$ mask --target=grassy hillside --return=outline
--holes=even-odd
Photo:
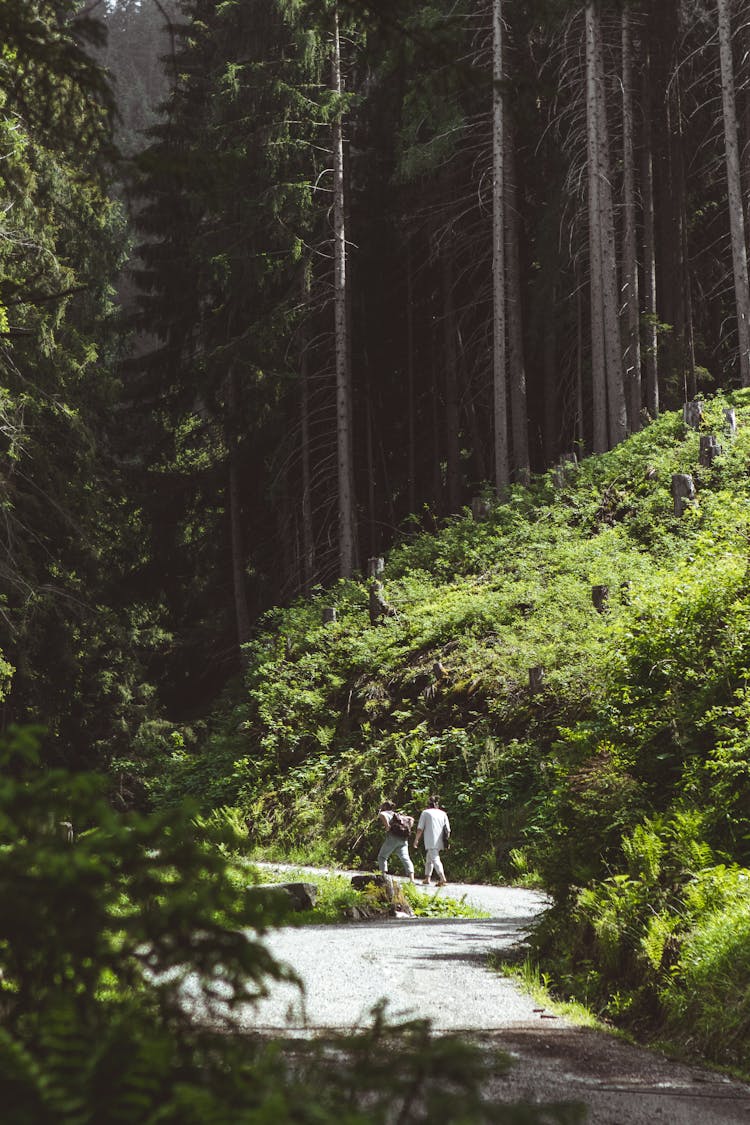
[[[482,523],[459,517],[435,534],[408,538],[385,561],[384,594],[396,614],[370,626],[366,582],[345,582],[268,616],[249,650],[247,682],[228,697],[209,727],[175,731],[152,727],[142,737],[154,770],[148,784],[155,802],[169,804],[188,792],[201,798],[206,810],[246,826],[249,847],[371,867],[379,839],[373,813],[384,795],[415,812],[429,792],[438,791],[453,820],[455,844],[448,858],[449,877],[536,882],[553,890],[557,905],[538,943],[567,989],[616,1016],[665,1028],[674,1039],[689,1023],[692,1049],[749,1066],[750,891],[743,865],[750,863],[750,572],[750,392],[706,402],[702,433],[716,433],[724,453],[709,469],[699,465],[699,434],[668,414],[610,453],[520,486]],[[670,482],[676,472],[693,474],[698,495],[681,517],[674,516]],[[610,593],[602,613],[593,604],[592,587],[605,585]],[[736,407],[737,433],[729,435],[724,410]],[[542,688],[532,691],[529,672],[543,668]],[[323,624],[323,607],[336,606],[337,622]]]

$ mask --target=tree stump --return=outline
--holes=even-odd
[[[394,896],[394,884],[391,875],[376,874],[367,874],[355,875],[351,877],[351,885],[354,889],[359,891],[363,890],[369,886],[375,886],[383,889],[389,902],[393,900]]]
[[[724,411],[724,415],[726,423],[726,427],[730,436],[734,436],[737,428],[736,417],[736,413],[734,408],[726,408]]]
[[[387,912],[392,918],[414,917],[414,912],[405,896],[403,891],[390,875],[374,874],[364,874],[351,877],[351,884],[354,889],[361,891],[371,887],[384,891]],[[383,911],[376,910],[360,912],[360,917],[376,916]]]
[[[472,517],[475,522],[484,522],[488,520],[491,512],[491,505],[488,499],[480,496],[472,497],[471,504]]]
[[[576,453],[572,451],[562,455],[553,470],[553,480],[557,488],[563,488],[569,479],[570,470],[577,465],[578,461]]]
[[[701,435],[699,439],[699,462],[702,466],[709,467],[712,465],[714,459],[721,454],[722,450],[715,435]]]
[[[594,606],[599,613],[604,613],[608,610],[609,585],[594,585],[592,588],[592,601]]]
[[[367,569],[368,577],[371,578],[376,578],[384,572],[384,568],[385,562],[383,557],[374,557],[368,559]]]
[[[378,624],[381,618],[388,617],[392,617],[396,615],[396,611],[385,599],[383,595],[384,588],[382,583],[378,579],[374,578],[370,580],[369,599],[369,608],[370,622],[373,626]]]
[[[337,618],[337,612],[335,607],[324,607],[322,611],[322,620],[324,624],[336,622]]]
[[[532,695],[538,694],[542,690],[544,682],[544,667],[540,665],[529,668],[529,688]]]
[[[685,510],[695,498],[696,494],[693,478],[690,474],[674,474],[672,477],[672,484],[671,489],[674,502],[674,514],[677,516],[682,516]]]
[[[688,427],[696,430],[699,429],[703,419],[703,403],[699,400],[693,400],[683,404],[683,420]]]

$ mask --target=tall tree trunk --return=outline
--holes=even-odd
[[[474,479],[481,481],[488,481],[490,477],[487,469],[483,436],[475,405],[471,378],[467,358],[467,353],[460,328],[457,325],[457,351],[459,359],[458,367],[462,391],[461,400],[462,413],[470,441]]]
[[[740,382],[743,387],[750,386],[750,287],[748,281],[748,272],[743,203],[741,186],[736,107],[729,0],[717,0],[724,128],[730,225],[738,333]]]
[[[560,435],[560,398],[556,333],[554,310],[556,306],[557,286],[551,285],[549,291],[548,310],[543,319],[542,364],[543,388],[543,427],[542,434],[544,463],[548,465],[555,461],[559,453]]]
[[[585,447],[585,424],[583,382],[584,325],[583,299],[582,298],[581,285],[577,279],[576,290],[576,368],[575,372],[576,412],[574,431],[575,439],[577,441],[579,454]]]
[[[643,117],[644,124],[642,158],[641,191],[643,210],[643,236],[644,254],[643,269],[646,322],[644,333],[645,405],[651,418],[657,418],[659,411],[657,306],[655,218],[654,209],[653,137],[652,131],[651,68],[650,53],[647,49],[644,62],[642,91]]]
[[[682,114],[681,76],[678,71],[670,77],[666,96],[670,175],[669,194],[666,204],[672,214],[672,229],[669,237],[673,244],[674,261],[669,278],[672,295],[671,305],[676,369],[683,387],[684,400],[693,400],[697,391],[693,342],[690,261],[687,231],[687,193],[685,176],[684,139]]]
[[[365,408],[366,418],[366,448],[368,492],[369,551],[370,557],[375,557],[378,553],[376,507],[376,477],[372,406],[371,389],[368,384],[368,396]]]
[[[302,349],[300,381],[301,451],[302,497],[301,509],[302,535],[302,584],[302,590],[307,594],[313,586],[315,574],[315,543],[313,526],[310,445],[309,367],[308,349],[306,342]]]
[[[388,459],[382,433],[376,433],[380,458],[384,498],[380,507],[384,507],[388,517],[390,529],[395,531],[397,520],[394,499],[394,493],[391,483]],[[382,534],[378,539],[378,549],[373,552],[374,557],[379,555],[382,542]]]
[[[408,510],[411,515],[416,511],[416,428],[415,405],[415,375],[414,298],[413,257],[411,239],[407,238],[407,366],[408,452]]]
[[[512,465],[518,479],[527,483],[530,476],[528,433],[528,413],[526,387],[526,375],[524,359],[521,296],[522,289],[519,238],[520,217],[518,207],[515,150],[515,137],[512,118],[509,109],[505,106],[505,146],[504,183],[507,269],[506,283],[512,439]]]
[[[335,329],[338,503],[338,526],[339,572],[342,577],[351,577],[355,568],[355,505],[353,479],[352,437],[351,429],[352,407],[351,375],[347,299],[347,260],[344,193],[345,189],[343,153],[343,113],[339,105],[333,121],[334,214],[334,307]],[[338,8],[334,7],[332,86],[335,93],[342,95],[342,83]]]
[[[624,383],[619,318],[619,287],[617,273],[617,259],[609,151],[606,93],[602,48],[600,11],[598,0],[590,0],[593,16],[593,27],[596,104],[596,163],[599,193],[599,220],[601,233],[602,285],[604,344],[606,370],[609,443],[612,448],[627,436],[627,412]]]
[[[683,374],[679,363],[676,335],[678,292],[681,288],[681,254],[675,205],[674,177],[672,163],[673,152],[671,90],[677,29],[676,0],[668,0],[652,7],[648,17],[648,34],[650,42],[650,98],[645,122],[651,133],[651,148],[654,192],[655,240],[659,321],[671,327],[660,342],[659,367],[664,388]]]
[[[621,28],[623,115],[623,185],[624,207],[623,256],[623,283],[625,362],[625,377],[629,430],[634,431],[640,429],[641,398],[641,379],[640,318],[636,238],[636,207],[634,141],[634,115],[632,25],[630,7],[623,7]]]
[[[436,514],[444,514],[445,505],[442,466],[443,458],[443,445],[441,433],[441,410],[440,387],[436,380],[433,386],[433,393],[429,396],[432,408],[432,442],[433,449],[432,464],[432,491]],[[441,369],[442,355],[442,348],[439,335],[440,321],[440,316],[437,310],[438,306],[431,317],[430,342],[431,356],[431,370],[438,373]]]
[[[746,227],[750,227],[750,83],[746,80],[741,86],[740,94],[743,108],[742,112],[738,115],[742,123],[741,133],[745,142],[740,144],[741,158],[741,181],[744,186],[744,208]],[[750,20],[743,20],[739,30],[740,38],[740,52],[746,67],[750,61]]]
[[[493,251],[492,260],[493,282],[493,362],[492,366],[494,441],[494,475],[496,491],[499,497],[505,493],[510,482],[510,468],[506,357],[506,302],[504,166],[505,149],[504,94],[504,60],[502,0],[493,0]]]
[[[250,640],[250,621],[245,580],[245,567],[246,563],[241,508],[241,488],[237,431],[239,416],[239,396],[235,371],[230,371],[227,381],[227,402],[229,417],[225,431],[228,450],[228,482],[232,569],[236,632],[241,667],[246,667],[246,659],[242,646]]]
[[[687,214],[684,156],[684,141],[681,102],[681,75],[677,62],[680,0],[660,0],[649,11],[649,36],[653,49],[651,56],[653,141],[652,147],[656,212],[658,225],[657,249],[659,320],[672,327],[659,351],[659,367],[666,370],[662,382],[675,381],[681,383],[683,398],[693,398],[695,385],[694,351],[692,347],[691,278],[686,224]]]
[[[461,507],[460,417],[456,338],[456,328],[453,295],[452,254],[451,246],[446,238],[441,251],[441,265],[443,308],[443,352],[445,399],[445,418],[448,508],[450,513],[456,513]]]
[[[602,297],[602,259],[597,135],[598,121],[595,51],[595,10],[592,1],[588,0],[585,11],[586,25],[586,102],[589,257],[591,320],[592,409],[593,433],[593,453],[599,453],[608,450],[606,362],[605,355],[604,307]]]

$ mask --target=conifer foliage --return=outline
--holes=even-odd
[[[160,340],[146,364],[144,403],[163,403],[159,442],[205,444],[206,456],[178,476],[185,499],[171,520],[187,527],[203,472],[211,517],[189,533],[206,573],[222,574],[223,645],[230,649],[256,609],[358,567],[385,548],[406,518],[423,522],[457,512],[489,481],[497,491],[562,457],[609,449],[660,411],[705,389],[741,382],[744,329],[741,206],[747,192],[747,54],[735,4],[710,2],[510,4],[410,0],[399,6],[269,0],[251,5],[185,1],[178,44],[177,82],[167,116],[142,159],[139,184],[148,243],[143,322]],[[730,125],[716,113],[722,74],[731,71],[736,92]],[[198,617],[215,610],[198,581],[190,593]]]
[[[0,146],[0,191],[3,201],[0,247],[0,398],[2,466],[2,520],[0,524],[0,665],[4,723],[25,720],[47,725],[50,751],[71,763],[103,764],[124,744],[150,706],[139,655],[151,647],[153,620],[132,595],[126,576],[138,554],[138,520],[120,472],[118,346],[113,284],[125,247],[124,217],[107,190],[112,170],[112,97],[104,76],[88,52],[100,40],[100,27],[71,0],[25,0],[0,6]]]

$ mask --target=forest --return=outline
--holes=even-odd
[[[118,729],[126,742],[156,706],[179,716],[207,705],[241,666],[258,615],[339,577],[350,577],[396,542],[558,462],[610,449],[659,414],[705,393],[750,383],[746,213],[750,175],[750,31],[732,4],[682,0],[662,4],[534,2],[500,4],[220,3],[89,2],[82,14],[66,4],[9,6],[5,125],[12,147],[4,183],[13,223],[5,248],[4,429],[9,464],[4,537],[5,661],[15,669],[5,721],[41,716],[62,754],[96,762]],[[68,29],[44,40],[45,18]]]
[[[624,1024],[679,1039],[686,1020],[695,1032],[687,1049],[749,1071],[746,937],[750,754],[747,702],[750,324],[750,16],[735,0],[0,0],[0,188],[0,443],[3,491],[0,548],[1,863],[14,895],[28,896],[18,857],[40,831],[34,865],[53,888],[54,849],[42,830],[60,806],[84,834],[100,821],[119,893],[148,903],[149,866],[128,839],[153,850],[157,823],[171,825],[159,893],[168,894],[170,862],[217,886],[200,904],[207,934],[249,908],[217,874],[218,852],[197,847],[193,816],[249,853],[371,864],[373,805],[388,794],[415,803],[437,787],[461,824],[453,860],[465,877],[546,887],[556,904],[535,940],[560,989]],[[90,1026],[124,1035],[133,985],[129,967],[92,949],[70,919],[77,967],[11,959],[23,934],[0,931],[0,960],[6,961],[0,1067],[28,1048],[27,1077],[46,1051],[29,996],[41,988],[60,1044],[81,996],[65,1008],[54,984],[97,963],[86,984]],[[164,1046],[174,998],[164,992],[160,1025],[148,1000],[137,1010],[144,1037]],[[181,1047],[220,1085],[217,1049],[182,1029]],[[186,944],[164,952],[166,967],[188,956],[219,973],[219,953]],[[113,934],[123,898],[94,903],[93,882],[79,892]],[[131,956],[155,921],[147,908],[122,947]],[[254,947],[245,969],[273,972]],[[688,482],[684,501],[669,492],[677,475]]]

